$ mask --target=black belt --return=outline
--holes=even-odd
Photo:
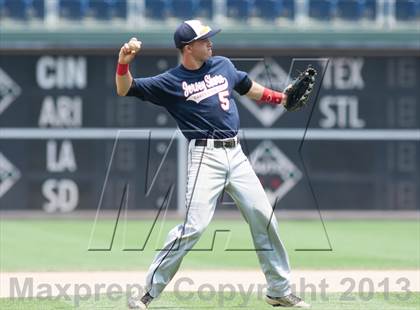
[[[238,143],[235,139],[231,139],[229,140],[213,140],[214,144],[213,144],[215,148],[220,148],[224,147],[229,148],[234,148],[239,142],[238,140]],[[196,140],[195,141],[195,146],[206,146],[208,145],[208,141],[205,139],[198,139]]]

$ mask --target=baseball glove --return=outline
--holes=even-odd
[[[299,110],[307,104],[309,97],[314,85],[315,81],[316,70],[310,66],[304,71],[300,73],[298,77],[293,81],[291,85],[284,90],[284,92],[287,96],[287,100],[284,106],[286,110],[291,112]]]

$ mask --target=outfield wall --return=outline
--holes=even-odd
[[[127,207],[135,209],[157,209],[167,204],[170,209],[184,209],[184,189],[186,181],[186,140],[177,132],[175,123],[162,108],[131,98],[120,98],[115,95],[114,79],[116,50],[0,50],[0,209],[43,210],[50,212],[69,212],[82,209],[114,209],[120,207],[123,190],[128,183]],[[227,49],[216,52],[230,57],[238,69],[248,72],[251,78],[275,89],[283,89],[288,78],[311,64],[319,71],[318,79],[324,76],[323,82],[316,85],[317,101],[313,100],[310,107],[298,113],[285,113],[281,107],[261,105],[234,94],[241,118],[241,133],[242,144],[273,203],[277,200],[279,209],[357,209],[418,210],[420,203],[419,193],[420,123],[419,107],[420,99],[420,56],[418,51],[385,50],[239,50]],[[146,76],[158,74],[177,64],[179,56],[171,49],[146,49],[130,68],[134,76]],[[228,195],[222,195],[219,208],[228,209],[233,207]]]

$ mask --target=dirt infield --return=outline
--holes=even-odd
[[[113,272],[23,272],[1,273],[0,282],[0,297],[4,298],[21,296],[30,297],[42,296],[50,288],[50,296],[56,296],[64,294],[74,295],[90,293],[101,294],[109,292],[109,289],[124,291],[142,288],[146,272],[142,271],[136,272],[117,271]],[[353,293],[362,291],[387,292],[420,292],[420,270],[295,270],[292,275],[293,290],[302,293],[322,293],[345,292]],[[260,270],[218,270],[198,271],[180,270],[167,288],[167,291],[193,291],[208,290],[250,293],[256,293],[261,294],[265,289],[265,278]]]

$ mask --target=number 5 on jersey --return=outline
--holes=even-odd
[[[228,111],[229,109],[230,104],[229,97],[229,92],[228,90],[224,90],[226,91],[219,92],[219,100],[221,107],[224,111]]]

